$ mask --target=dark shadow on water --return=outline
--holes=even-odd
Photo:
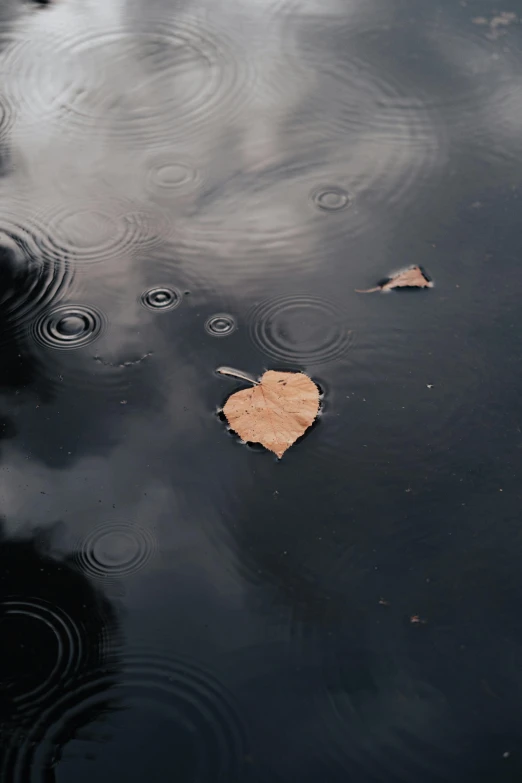
[[[31,385],[37,374],[36,364],[25,349],[23,336],[17,332],[18,320],[18,313],[21,304],[29,304],[38,280],[38,263],[36,259],[29,256],[17,243],[14,237],[0,235],[0,333],[2,341],[2,356],[5,369],[0,380],[0,389],[21,391]]]
[[[2,639],[0,654],[0,780],[11,783],[33,780],[33,774],[39,779],[54,780],[53,767],[66,744],[118,706],[113,693],[118,678],[120,634],[118,617],[110,602],[64,559],[51,554],[51,538],[45,531],[18,538],[7,537],[4,531],[0,539],[0,635]]]

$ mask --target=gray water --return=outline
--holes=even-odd
[[[59,0],[43,3],[4,0],[0,13],[0,780],[4,783],[318,783],[504,783],[522,778],[521,477],[520,183],[522,170],[522,6],[467,0],[427,4],[412,0],[182,0]],[[321,417],[280,461],[257,444],[242,444],[218,414],[226,398],[246,383],[215,372],[223,364],[257,377],[266,369],[306,371],[323,391]],[[409,265],[420,265],[434,283],[433,289],[357,294]]]

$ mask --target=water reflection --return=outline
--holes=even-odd
[[[65,559],[51,554],[51,538],[45,533],[35,533],[19,538],[7,538],[3,533],[0,542],[1,579],[0,584],[0,625],[3,641],[0,665],[1,695],[0,712],[0,733],[2,740],[0,767],[2,779],[18,782],[54,778],[53,768],[67,743],[116,706],[114,690],[120,668],[119,655],[120,635],[117,614],[107,599]]]
[[[521,27],[518,9],[371,0],[126,1],[23,3],[9,0],[0,7],[0,329],[3,434],[0,495],[11,533],[0,541],[0,625],[9,641],[0,654],[0,755],[5,783],[172,780],[194,783],[395,781],[518,780],[520,674],[518,531],[520,428],[519,228]],[[309,372],[326,394],[318,425],[279,462],[228,436],[215,411],[233,389],[214,368],[234,366],[254,375],[279,365]],[[438,283],[426,296],[360,297],[354,291],[408,265],[425,265]],[[20,518],[44,525],[59,517],[60,556],[43,537],[12,538]],[[125,649],[109,593],[125,604]]]
[[[2,317],[5,322],[5,327],[2,331],[2,339],[7,342],[13,334],[24,335],[34,319],[51,305],[57,299],[64,296],[71,282],[71,272],[65,267],[64,258],[60,264],[49,263],[43,256],[39,242],[41,237],[31,234],[27,226],[23,227],[22,222],[10,223],[4,218],[0,235],[0,252],[2,283]]]

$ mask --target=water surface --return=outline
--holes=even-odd
[[[515,782],[522,777],[521,478],[522,349],[519,191],[522,173],[522,4],[468,1],[363,0],[58,0],[48,3],[8,0],[0,11],[0,514],[0,780],[4,783],[165,783],[414,783]],[[264,369],[301,370],[312,376],[325,394],[320,420],[281,460],[227,432],[217,410],[244,383],[215,373],[221,365],[259,376]],[[410,264],[421,265],[435,282],[434,289],[363,296],[355,292]]]

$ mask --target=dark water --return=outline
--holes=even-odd
[[[522,780],[522,331],[521,326],[522,2],[385,0],[61,0],[45,3],[4,0],[0,12],[0,514],[0,780],[4,783],[346,783],[502,783]],[[228,395],[244,384],[214,373],[221,364],[259,375],[265,368],[305,370],[325,392],[319,423],[281,459],[237,441],[216,413]],[[432,290],[362,296],[354,292],[409,264],[420,264],[436,282]]]

